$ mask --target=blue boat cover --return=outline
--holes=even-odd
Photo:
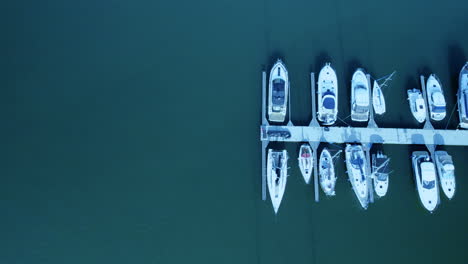
[[[324,98],[323,102],[323,106],[327,109],[334,109],[335,107],[335,102],[334,98],[335,96],[332,92],[328,91],[327,91],[322,95],[325,97],[328,95],[334,96],[332,97],[331,97]]]
[[[328,97],[329,98],[325,98],[323,102],[323,106],[327,109],[334,109],[335,107],[335,102],[334,98]]]

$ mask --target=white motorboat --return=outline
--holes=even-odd
[[[363,69],[360,68],[355,71],[352,78],[351,89],[351,120],[359,122],[364,122],[368,121],[369,117],[370,97],[369,99],[370,92],[369,94],[370,88],[367,79],[366,75]]]
[[[288,72],[285,66],[282,61],[278,59],[271,69],[269,80],[269,92],[268,109],[268,113],[269,121],[274,122],[284,122],[287,110],[287,106],[289,89],[289,81]]]
[[[275,214],[277,213],[284,195],[286,185],[287,181],[287,164],[288,156],[286,150],[280,151],[274,151],[271,149],[268,150],[267,167],[267,183]]]
[[[440,121],[444,119],[446,115],[446,102],[443,93],[441,84],[435,74],[431,74],[428,79],[426,85],[428,104],[431,119],[436,121]]]
[[[412,162],[414,175],[417,188],[420,200],[425,208],[432,213],[434,211],[439,203],[439,193],[438,189],[437,182],[436,172],[434,164],[429,155],[427,151],[416,151],[412,153]]]
[[[372,90],[373,96],[373,104],[374,112],[379,115],[383,115],[386,111],[386,105],[384,96],[381,88],[377,81],[374,81],[373,86],[373,92]]]
[[[452,199],[454,195],[456,186],[455,181],[455,169],[452,158],[446,151],[436,151],[435,154],[436,163],[440,184],[441,188],[448,199]]]
[[[334,196],[335,194],[335,189],[336,179],[334,165],[332,157],[330,153],[327,148],[324,148],[321,153],[319,161],[319,166],[320,184],[322,189],[326,195],[330,196]]]
[[[468,61],[463,67],[460,72],[459,77],[459,87],[457,95],[458,99],[458,110],[460,123],[459,123],[461,128],[468,129]]]
[[[325,125],[330,125],[334,124],[337,118],[338,108],[338,83],[336,74],[334,70],[330,65],[330,63],[326,63],[324,67],[321,70],[318,77],[318,114],[317,112],[318,120]]]
[[[354,191],[361,205],[365,209],[367,209],[369,201],[368,196],[367,176],[366,161],[365,155],[363,149],[361,145],[353,145],[347,144],[345,151],[346,163],[348,176],[351,183]]]
[[[389,158],[380,151],[376,153],[378,154],[373,154],[372,157],[373,182],[375,192],[377,196],[381,197],[385,196],[388,190],[389,182],[389,170],[388,168]]]
[[[421,91],[415,88],[414,88],[407,91],[408,96],[408,100],[411,112],[416,120],[420,123],[423,123],[426,119],[426,106]]]
[[[299,153],[298,161],[300,170],[305,181],[308,184],[310,181],[311,176],[313,168],[313,162],[312,149],[310,145],[306,143],[301,145]]]

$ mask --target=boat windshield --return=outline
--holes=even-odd
[[[427,181],[423,180],[423,188],[427,189],[431,189],[435,187],[435,182],[434,180],[430,181]]]
[[[388,177],[388,174],[384,173],[377,173],[377,179],[380,181],[386,181]]]
[[[446,107],[444,106],[436,106],[432,107],[432,112],[437,113],[445,113],[446,111]]]
[[[276,105],[283,105],[285,102],[285,81],[282,79],[276,78],[278,79],[273,80],[272,99],[273,104]]]

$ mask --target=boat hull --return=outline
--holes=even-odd
[[[370,105],[369,90],[370,88],[364,70],[359,68],[353,75],[352,79],[351,88],[351,120],[358,122],[367,122],[369,118],[369,111]]]
[[[321,153],[319,161],[319,166],[320,184],[323,191],[326,195],[330,196],[334,196],[335,194],[335,189],[336,179],[334,165],[331,154],[330,153],[327,148],[324,148]]]
[[[456,187],[455,172],[452,159],[450,155],[445,151],[436,151],[435,154],[437,173],[439,178],[439,182],[442,190],[448,199],[452,199],[455,193]]]
[[[309,184],[312,173],[313,167],[313,151],[309,144],[303,144],[300,149],[298,158],[298,162],[300,170],[306,184]]]
[[[434,164],[429,155],[427,151],[415,151],[412,155],[412,163],[415,180],[418,193],[419,199],[424,208],[430,212],[433,212],[437,207],[439,203],[439,194],[436,173]]]
[[[274,151],[271,149],[268,150],[267,167],[267,183],[269,191],[270,196],[275,214],[278,212],[284,194],[287,181],[287,164],[288,156],[286,150],[280,151]]]
[[[318,89],[317,93],[318,95],[318,108],[317,117],[320,122],[324,125],[332,125],[336,122],[337,118],[338,108],[338,83],[336,73],[328,62],[321,70],[318,77],[318,81],[317,85]]]
[[[286,117],[288,100],[289,92],[289,78],[287,69],[283,62],[279,59],[273,66],[270,72],[269,83],[268,108],[268,117],[269,121],[274,122],[284,122]]]
[[[413,116],[419,123],[423,123],[426,119],[426,107],[421,91],[417,89],[414,88],[407,91],[410,110]]]
[[[373,88],[373,104],[374,112],[379,115],[383,115],[386,111],[386,105],[384,96],[381,88],[377,82],[378,81],[374,81]]]
[[[426,85],[428,103],[430,118],[435,121],[440,121],[444,119],[446,115],[446,104],[441,84],[437,77],[433,73],[428,79]]]
[[[377,196],[379,197],[383,197],[387,194],[389,183],[389,177],[387,171],[388,170],[383,170],[387,167],[380,169],[377,172],[376,170],[384,163],[379,161],[388,159],[387,156],[386,156],[381,153],[377,153],[377,155],[374,154],[372,157],[373,182],[374,190]]]
[[[367,209],[369,201],[368,192],[367,179],[366,158],[363,149],[361,145],[352,145],[348,144],[345,149],[346,163],[347,170],[348,176],[356,196],[361,205],[365,209]],[[359,166],[353,165],[359,162]]]

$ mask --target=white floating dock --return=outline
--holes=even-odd
[[[261,140],[283,142],[312,142],[343,143],[367,143],[390,144],[398,144],[409,145],[413,144],[432,145],[441,145],[468,146],[468,130],[421,129],[397,128],[378,128],[356,127],[321,127],[299,126],[281,126],[261,125]],[[280,136],[280,133],[286,136]]]

